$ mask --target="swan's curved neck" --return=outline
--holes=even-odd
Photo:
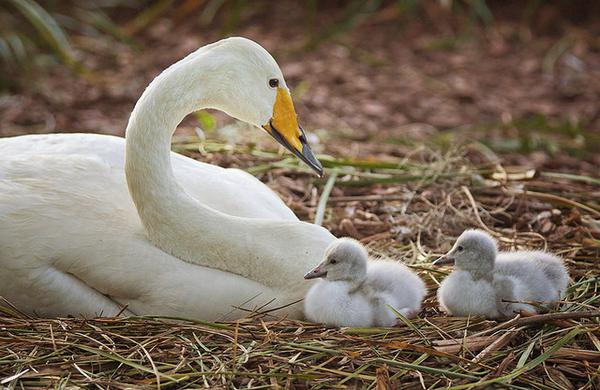
[[[195,109],[189,103],[191,99],[183,95],[177,82],[177,75],[182,73],[183,65],[178,63],[166,70],[149,85],[138,101],[131,115],[126,132],[126,156],[125,171],[129,190],[143,224],[152,241],[157,240],[158,231],[162,233],[166,230],[162,226],[175,222],[170,219],[177,215],[184,210],[174,210],[175,205],[178,209],[196,206],[194,201],[177,183],[172,172],[170,153],[172,136],[177,126],[187,114]],[[165,210],[164,205],[171,205],[171,210]]]
[[[185,68],[191,64],[183,60],[164,72],[151,83],[138,102],[131,115],[126,132],[126,156],[125,171],[129,190],[149,240],[160,249],[184,261],[223,270],[247,277],[270,286],[291,287],[284,285],[291,280],[302,282],[302,276],[315,260],[321,257],[326,247],[334,239],[328,231],[318,226],[292,221],[246,219],[225,214],[206,206],[189,195],[176,181],[172,170],[170,149],[172,136],[177,126],[186,115],[201,108],[221,108],[225,106],[213,93],[223,81],[212,76],[197,76],[202,72],[196,60],[193,70]],[[192,81],[184,79],[189,75],[195,75],[194,88],[188,88]],[[296,244],[301,243],[295,247],[289,238],[294,236]]]
[[[126,132],[126,158],[125,171],[130,193],[145,226],[147,220],[146,216],[158,211],[154,204],[165,198],[170,198],[178,194],[183,193],[175,181],[172,170],[170,157],[171,139],[177,125],[187,114],[170,99],[162,93],[153,82],[141,97],[132,113]]]
[[[193,73],[186,69],[188,63],[183,60],[169,68],[156,78],[146,89],[137,103],[131,115],[126,132],[126,153],[125,172],[130,194],[134,202],[143,225],[150,240],[161,249],[185,261],[202,263],[201,257],[208,251],[198,251],[178,244],[193,238],[197,239],[202,226],[217,216],[217,212],[201,204],[188,194],[176,181],[171,166],[171,138],[177,126],[186,115],[198,109],[217,105],[206,91],[210,86],[210,81],[195,83],[205,85],[205,89],[191,91],[185,78],[189,74],[198,74],[198,64],[193,64],[196,68]]]

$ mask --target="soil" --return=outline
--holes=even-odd
[[[436,133],[462,128],[486,127],[478,136],[512,137],[520,121],[534,117],[543,118],[542,124],[559,132],[570,123],[579,132],[593,132],[595,141],[600,132],[599,97],[600,91],[600,30],[598,21],[561,18],[558,6],[546,6],[526,24],[513,5],[494,8],[498,18],[487,27],[465,16],[461,18],[440,7],[426,6],[420,13],[403,15],[393,4],[382,6],[355,28],[324,41],[312,49],[303,49],[308,42],[321,42],[319,34],[335,27],[344,16],[343,7],[328,2],[312,18],[301,2],[258,2],[256,7],[248,7],[232,34],[246,36],[259,42],[276,56],[293,91],[300,118],[308,130],[321,128],[331,132],[340,131],[358,141],[413,138],[424,139]],[[122,135],[130,110],[148,82],[164,68],[198,47],[221,38],[227,16],[219,14],[210,25],[202,25],[198,12],[176,19],[173,10],[133,37],[136,45],[128,45],[106,36],[95,38],[75,35],[72,39],[78,55],[90,74],[83,78],[60,64],[40,69],[30,74],[17,76],[20,87],[16,93],[2,96],[0,135],[11,135],[35,132],[96,132]],[[115,13],[116,24],[126,24],[131,15]]]

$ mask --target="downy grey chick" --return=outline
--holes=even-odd
[[[569,279],[568,273],[561,259],[553,254],[541,251],[524,251],[498,252],[495,240],[486,232],[479,230],[468,230],[463,232],[451,250],[444,256],[435,261],[434,265],[455,264],[455,269],[442,283],[438,291],[438,300],[443,310],[457,316],[480,315],[490,318],[512,317],[516,312],[523,310],[535,313],[536,309],[531,305],[506,301],[534,301],[547,304],[558,300],[565,294]]]
[[[366,249],[358,241],[348,238],[342,238],[334,242],[327,248],[322,262],[305,275],[305,279],[321,278],[309,291],[305,299],[305,313],[308,319],[314,322],[335,326],[371,327],[376,326],[394,326],[398,320],[396,315],[388,306],[392,307],[406,317],[413,317],[421,310],[421,303],[426,293],[426,289],[422,280],[405,265],[388,260],[377,260],[369,259]]]

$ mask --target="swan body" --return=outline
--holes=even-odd
[[[398,320],[396,315],[389,305],[405,317],[413,317],[421,310],[421,303],[426,293],[426,289],[422,280],[407,267],[401,264],[386,260],[370,260],[365,248],[355,240],[344,238],[332,243],[326,251],[324,260],[316,267],[304,276],[308,279],[323,277],[309,291],[305,299],[305,313],[309,320],[331,326],[352,326],[356,327],[393,326]]]
[[[30,196],[35,196],[35,186],[49,186],[65,192],[64,197],[79,193],[87,197],[81,201],[89,201],[85,208],[94,207],[114,203],[114,207],[122,207],[125,203],[134,207],[126,186],[125,175],[123,168],[125,160],[125,138],[106,135],[69,133],[71,134],[29,135],[0,139],[0,154],[4,157],[0,163],[2,184],[7,186],[0,196],[7,196],[12,184],[17,190],[19,181],[24,182],[26,178],[31,183]],[[171,152],[171,163],[177,182],[181,184],[185,191],[207,206],[227,214],[252,218],[269,218],[299,221],[294,214],[274,192],[253,176],[242,170],[233,168],[226,169],[218,166],[200,162],[179,154]],[[105,191],[91,192],[85,193],[81,187],[92,183],[90,179],[95,180],[95,185],[108,185],[112,195],[120,194],[117,200],[101,199],[101,195],[110,195]],[[32,206],[23,200],[20,205],[12,203],[14,207],[26,209]],[[100,177],[110,180],[116,184],[102,183]],[[238,196],[237,191],[244,191],[245,197]],[[15,180],[8,181],[9,176]],[[26,184],[20,183],[21,188]]]
[[[125,139],[111,136],[84,134],[60,134],[23,136],[0,139],[0,259],[0,294],[24,311],[46,316],[139,314],[168,315],[208,320],[236,319],[245,313],[242,309],[282,307],[301,298],[309,287],[302,280],[303,272],[334,238],[328,231],[318,226],[301,222],[269,188],[246,172],[205,164],[170,152],[170,139],[177,125],[188,113],[203,108],[217,108],[239,119],[263,128],[287,148],[319,172],[319,167],[298,124],[283,76],[273,58],[255,42],[242,38],[230,38],[204,47],[168,68],[151,83],[138,102],[130,118]],[[277,312],[296,318],[302,317],[301,305],[295,304]]]
[[[438,300],[443,310],[449,314],[461,316],[480,315],[490,318],[502,318],[511,317],[521,310],[537,313],[535,307],[524,302],[539,302],[547,306],[563,297],[569,281],[568,273],[561,259],[553,254],[541,251],[524,251],[498,252],[495,241],[488,233],[478,230],[466,230],[459,238],[448,254],[437,260],[435,264],[455,263],[455,269],[442,283],[438,291]]]

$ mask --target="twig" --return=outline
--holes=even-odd
[[[464,192],[468,199],[471,205],[477,221],[481,227],[489,233],[494,236],[498,236],[498,233],[497,233],[488,227],[483,221],[479,213],[477,204],[471,193],[467,187],[465,186],[461,186],[461,190]]]
[[[529,196],[544,200],[557,202],[572,206],[589,212],[597,217],[600,217],[600,211],[597,210],[589,206],[580,203],[557,195],[537,192],[525,190],[519,190],[511,189],[505,191],[507,194]]]
[[[530,325],[534,324],[543,323],[560,320],[563,320],[587,318],[600,317],[600,311],[584,311],[580,312],[571,312],[551,313],[531,316],[531,317],[520,318],[513,324],[516,326]]]
[[[506,345],[515,337],[521,332],[516,331],[514,332],[508,332],[504,334],[498,338],[487,347],[484,349],[477,355],[471,360],[475,363],[478,363],[486,357],[491,353],[498,350]]]
[[[330,197],[328,202],[335,203],[361,202],[366,201],[387,201],[404,200],[408,197],[405,193],[400,195],[375,195],[353,196],[346,196]]]

